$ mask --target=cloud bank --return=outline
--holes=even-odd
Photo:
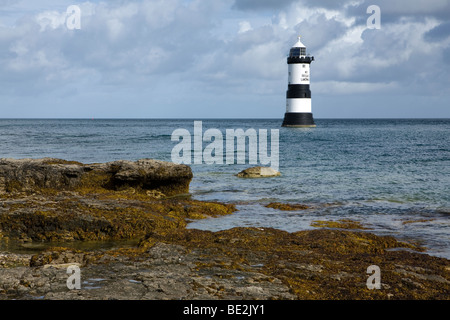
[[[356,94],[368,100],[366,108],[358,102],[358,116],[373,115],[368,110],[374,102],[395,103],[401,115],[410,105],[410,97],[432,97],[436,102],[435,113],[439,116],[450,116],[445,106],[449,102],[450,46],[450,4],[448,0],[417,1],[395,1],[301,0],[234,0],[212,1],[208,0],[78,1],[38,1],[1,0],[0,8],[0,117],[235,117],[254,115],[254,118],[283,116],[287,76],[286,55],[299,33],[315,60],[311,68],[314,105],[323,117],[339,115],[325,102],[332,97],[341,103],[353,103]],[[77,4],[81,10],[81,30],[68,30],[66,7]],[[368,29],[366,9],[371,3],[381,7],[381,29]],[[410,116],[421,115],[419,104]],[[397,116],[387,110],[386,116]]]

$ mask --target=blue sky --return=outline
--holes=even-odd
[[[280,118],[284,116],[287,84],[286,55],[300,33],[309,53],[316,58],[311,67],[312,108],[315,118],[415,118],[419,117],[450,118],[450,0],[373,1],[357,0],[172,0],[132,1],[0,0],[0,118]],[[81,30],[68,30],[66,8],[75,4],[81,8]],[[381,29],[367,29],[367,7],[374,4],[381,8]]]

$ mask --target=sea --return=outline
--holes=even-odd
[[[209,129],[225,134],[227,129],[253,129],[261,135],[259,129],[267,129],[267,154],[276,149],[271,149],[271,129],[278,132],[278,166],[281,176],[268,178],[248,179],[236,177],[238,172],[251,166],[248,155],[245,163],[230,162],[216,163],[194,163],[195,146],[193,142],[191,167],[194,175],[190,188],[191,198],[208,201],[217,201],[235,204],[238,211],[228,216],[191,221],[188,228],[216,231],[237,227],[275,228],[291,232],[314,229],[314,221],[337,221],[348,219],[360,222],[366,229],[361,232],[370,232],[380,235],[391,235],[402,241],[418,243],[428,249],[425,253],[450,259],[450,119],[315,119],[316,128],[281,128],[282,119],[0,119],[0,158],[34,158],[51,157],[90,163],[148,158],[173,161],[172,152],[182,139],[171,137],[177,128],[194,136],[194,121],[201,121],[203,134]],[[309,210],[283,211],[265,207],[269,202],[278,202],[308,205]],[[205,142],[201,143],[203,149],[212,142]],[[247,146],[246,153],[251,154]]]

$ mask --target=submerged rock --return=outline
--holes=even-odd
[[[105,163],[93,164],[83,164],[79,162],[50,158],[40,159],[0,159],[0,194],[15,192],[36,192],[53,190],[62,191],[77,191],[89,189],[99,189],[118,190],[130,187],[141,190],[156,190],[170,196],[171,195],[186,193],[189,191],[189,184],[193,176],[190,166],[149,159],[143,159],[135,161],[127,161],[123,160]]]
[[[253,167],[246,169],[242,171],[237,174],[238,177],[249,178],[273,177],[282,175],[281,174],[281,173],[270,167],[266,167],[258,166],[257,167]]]
[[[292,204],[286,203],[272,202],[266,205],[265,206],[265,207],[270,208],[286,211],[305,210],[309,208],[309,206],[301,204]]]

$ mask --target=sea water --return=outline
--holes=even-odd
[[[350,219],[361,222],[371,232],[382,235],[392,235],[404,241],[417,241],[428,249],[428,254],[450,258],[450,119],[316,119],[317,128],[282,128],[280,119],[31,119],[0,119],[0,158],[31,158],[52,157],[89,163],[148,158],[171,161],[171,152],[177,143],[171,140],[172,132],[180,127],[193,133],[194,120],[202,120],[203,130],[214,128],[223,132],[227,129],[279,129],[279,165],[280,177],[256,179],[240,179],[234,175],[252,164],[190,164],[194,174],[190,187],[193,199],[234,203],[239,211],[229,216],[192,221],[187,227],[215,231],[241,226],[272,227],[291,232],[315,228],[310,224],[317,220],[336,221],[342,219]],[[310,206],[308,210],[282,211],[265,207],[270,202],[302,203]]]

